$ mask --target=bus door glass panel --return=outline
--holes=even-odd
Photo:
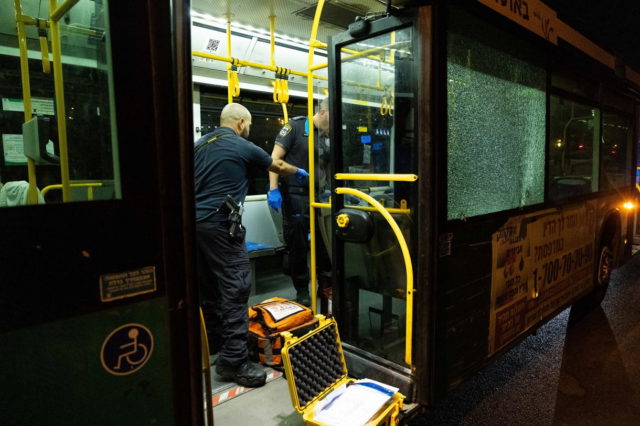
[[[344,46],[341,52],[342,134],[343,172],[353,174],[393,174],[416,173],[415,160],[417,126],[414,119],[414,110],[417,106],[414,84],[417,59],[412,49],[413,28],[405,28]],[[398,241],[386,220],[378,212],[370,212],[374,225],[374,235],[365,243],[344,242],[344,263],[345,297],[349,301],[344,318],[348,318],[348,323],[342,325],[341,330],[346,342],[400,364],[403,363],[405,340],[406,283],[405,264]],[[410,207],[417,205],[412,198],[412,183],[374,180],[352,180],[336,183],[368,193],[386,208]],[[392,213],[407,242],[411,248],[412,214]],[[368,207],[368,202],[348,195],[344,199],[344,207]]]
[[[549,172],[549,199],[554,200],[560,200],[587,194],[598,191],[599,181],[599,159],[600,111],[596,108],[556,96],[551,96],[550,109],[550,117],[549,160],[548,164]]]
[[[119,166],[111,64],[111,53],[106,2],[96,2],[92,0],[81,0],[60,20],[60,30],[66,120],[69,155],[69,176],[72,184],[70,201],[98,200],[120,198]],[[80,184],[93,183],[101,185],[89,189]]]
[[[88,0],[80,0],[58,22],[61,46],[64,113],[69,162],[68,169],[70,183],[69,202],[121,198],[112,78],[107,3]],[[57,109],[59,101],[55,100],[53,66],[50,74],[43,73],[39,53],[29,60],[29,75],[33,117],[37,125],[36,137],[24,139],[35,141],[40,155],[36,162],[36,185],[39,191],[38,200],[40,204],[62,202],[60,151]],[[18,57],[2,55],[0,66],[8,71],[0,83],[5,104],[2,114],[3,154],[0,159],[0,189],[0,208],[27,204],[27,161],[23,148],[22,84]],[[15,100],[18,108],[8,107]],[[35,47],[29,44],[30,57]],[[33,28],[28,27],[28,36]]]
[[[603,122],[601,146],[601,190],[610,190],[628,186],[630,183],[631,164],[630,166],[632,143],[631,144],[632,133],[631,120],[624,116],[613,113],[603,112]]]

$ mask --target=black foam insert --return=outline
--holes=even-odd
[[[306,406],[312,399],[339,380],[346,372],[343,368],[339,345],[337,339],[337,330],[335,323],[330,326],[318,332],[288,349],[299,401],[301,407]]]

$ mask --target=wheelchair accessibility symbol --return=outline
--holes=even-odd
[[[101,350],[101,361],[104,368],[110,373],[116,375],[126,375],[134,373],[142,367],[147,362],[151,355],[153,350],[153,335],[144,325],[131,323],[119,327],[109,334],[103,343]]]

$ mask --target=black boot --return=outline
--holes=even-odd
[[[216,367],[216,372],[224,381],[233,381],[238,384],[245,387],[259,387],[264,385],[266,381],[266,373],[263,367],[250,361],[246,361],[238,366],[232,366],[218,360]]]

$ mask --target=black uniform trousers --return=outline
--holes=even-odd
[[[248,359],[247,341],[248,323],[248,300],[251,288],[250,263],[245,244],[245,231],[242,227],[235,238],[228,236],[229,222],[204,221],[196,223],[198,273],[201,301],[211,350],[220,352],[218,362],[227,365],[237,366]]]
[[[287,246],[287,255],[288,261],[285,265],[285,272],[290,276],[297,291],[308,291],[309,271],[307,260],[310,248],[309,235],[310,230],[309,217],[309,198],[308,193],[300,188],[283,188],[283,231],[285,242]],[[327,251],[321,238],[316,238],[316,268],[319,274],[325,274],[330,275],[331,266]]]

